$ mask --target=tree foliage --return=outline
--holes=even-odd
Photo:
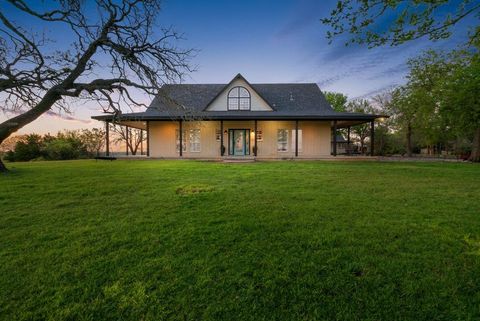
[[[376,110],[369,100],[365,99],[356,99],[348,102],[346,106],[346,111],[350,112],[372,114],[376,114]],[[366,153],[366,141],[370,134],[370,123],[365,123],[367,124],[362,124],[351,127],[351,132],[355,140],[357,140],[360,145],[360,150],[362,153]]]
[[[422,145],[446,145],[450,144],[460,146],[459,142],[470,141],[471,160],[479,161],[480,119],[480,68],[478,52],[471,50],[469,51],[454,51],[447,53],[442,52],[428,51],[416,58],[409,60],[408,64],[410,70],[405,85],[397,88],[393,93],[390,108],[391,115],[397,130],[403,130],[406,136],[408,153],[411,154],[412,148],[411,140],[414,131],[418,135],[417,141]]]
[[[324,93],[327,100],[333,108],[336,111],[341,112],[345,112],[348,99],[349,98],[345,95],[341,93],[335,92],[328,92],[328,91]]]
[[[453,27],[470,15],[480,19],[480,2],[475,0],[461,0],[457,1],[449,0],[366,0],[362,1],[348,0],[338,0],[335,8],[331,11],[330,16],[320,20],[331,29],[327,31],[327,38],[331,41],[336,37],[346,34],[350,36],[345,44],[357,43],[365,44],[371,47],[386,45],[396,46],[415,39],[426,37],[431,40],[447,39],[452,33]],[[480,28],[477,23],[470,32],[470,43],[478,42],[480,35]]]
[[[98,156],[102,150],[105,145],[105,136],[106,134],[104,129],[94,128],[90,130],[86,129],[82,130],[81,135],[81,139],[87,152],[91,156]]]
[[[63,160],[83,158],[91,158],[98,155],[104,144],[105,138],[105,131],[101,129],[93,129],[89,130],[85,129],[81,131],[66,131],[57,133],[55,136],[49,134],[43,135],[33,134],[18,136],[15,145],[5,153],[5,159],[12,162],[17,161],[28,161],[41,159],[44,160]]]

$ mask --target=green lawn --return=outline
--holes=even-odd
[[[309,162],[281,162],[234,164],[186,161],[118,161],[112,162],[72,161],[68,162],[41,162],[10,164],[11,174],[0,176],[0,320],[7,320],[394,320],[480,320],[480,166],[475,164],[443,163]]]

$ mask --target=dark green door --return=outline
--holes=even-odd
[[[250,154],[250,129],[229,129],[229,155],[238,156],[244,156]]]

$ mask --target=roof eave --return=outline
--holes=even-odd
[[[373,120],[383,118],[387,118],[390,116],[384,115],[372,115],[368,114],[362,115],[309,115],[305,114],[293,115],[220,115],[163,115],[159,116],[151,115],[128,115],[114,116],[109,114],[107,115],[92,116],[91,119],[102,121],[113,121],[115,119],[123,121],[143,121],[148,120],[152,121],[159,120],[207,120],[265,120],[328,120],[332,121],[337,120]]]

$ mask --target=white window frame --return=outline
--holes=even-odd
[[[302,129],[298,129],[298,136],[299,140],[298,147],[298,151],[300,154],[303,150],[303,134]],[[292,129],[292,134],[291,145],[292,151],[295,151],[295,142],[296,138],[295,133],[296,129]]]
[[[289,137],[289,130],[287,129],[277,129],[277,152],[284,153],[288,152],[290,150],[288,149],[289,143],[288,145]],[[284,142],[279,140],[280,136],[280,132],[285,132],[286,136],[286,137]],[[280,144],[282,144],[285,146],[285,150],[284,150],[280,148]]]
[[[263,133],[262,129],[258,129],[256,133],[257,140],[258,142],[262,142],[263,140]]]
[[[235,86],[230,89],[227,95],[227,110],[232,111],[230,110],[236,111],[240,110],[241,111],[247,111],[251,110],[251,94],[248,89],[242,86]],[[248,102],[248,104],[244,103]],[[243,89],[243,94],[242,92]]]
[[[194,153],[201,152],[201,131],[199,128],[189,129],[189,151]]]

